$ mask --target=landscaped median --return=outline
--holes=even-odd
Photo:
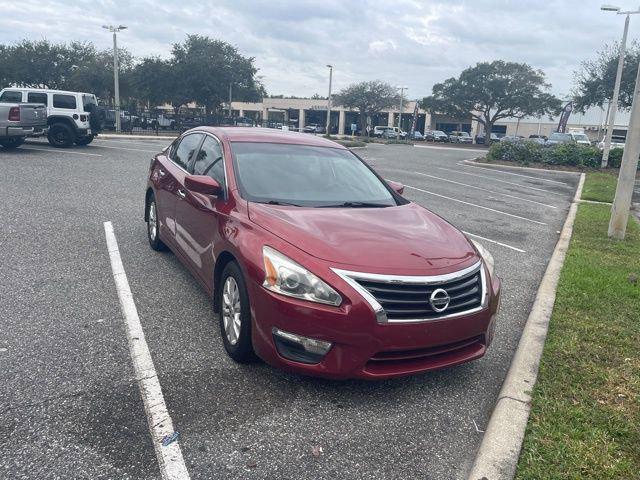
[[[536,385],[533,391],[532,407],[516,474],[517,479],[640,479],[640,227],[636,221],[629,220],[626,240],[622,242],[608,239],[607,232],[611,206],[583,203],[578,208],[572,238],[559,281],[555,303]],[[611,179],[588,174],[584,192],[599,201],[612,201]],[[594,186],[590,195],[587,190],[588,185]]]

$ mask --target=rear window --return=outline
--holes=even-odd
[[[76,109],[77,105],[75,96],[71,95],[57,94],[53,94],[53,108],[70,109]]]
[[[36,92],[29,92],[27,96],[27,102],[32,103],[39,103],[43,104],[48,105],[48,97],[46,93]]]
[[[0,97],[0,102],[7,103],[18,103],[22,102],[22,93],[18,91],[4,91]]]

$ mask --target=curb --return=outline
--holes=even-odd
[[[95,139],[124,139],[141,140],[139,139],[153,140],[157,139],[162,140],[173,140],[180,135],[172,136],[166,136],[144,135],[129,135],[107,134],[99,134]]]
[[[531,394],[536,381],[541,357],[555,300],[558,282],[571,237],[577,210],[586,175],[582,172],[580,180],[561,233],[537,292],[536,297],[519,342],[518,346],[503,384],[469,475],[467,480],[486,480],[513,479],[515,473],[531,407]]]
[[[478,166],[491,168],[495,168],[499,169],[501,168],[519,170],[524,170],[538,172],[545,172],[558,173],[579,175],[583,175],[583,172],[579,172],[547,169],[530,167],[525,167],[509,165],[495,164],[491,164],[482,162],[478,162],[470,159],[465,159],[467,160],[462,160],[462,163]]]

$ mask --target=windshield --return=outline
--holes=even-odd
[[[571,140],[571,136],[570,134],[560,133],[552,133],[549,138],[549,140],[560,141],[564,141]]]
[[[433,133],[437,135],[447,135],[442,131],[434,131]]]
[[[577,141],[589,141],[589,139],[587,135],[585,134],[573,134],[574,139]]]
[[[232,146],[235,173],[242,198],[253,202],[291,204],[298,206],[320,207],[339,206],[355,207],[360,206],[397,206],[395,198],[385,185],[362,161],[348,150],[300,145],[240,142],[233,142]]]

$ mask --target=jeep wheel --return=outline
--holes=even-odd
[[[69,147],[73,144],[75,140],[75,136],[73,131],[68,125],[61,123],[56,123],[52,125],[51,124],[48,135],[48,140],[51,145],[57,148],[65,148]]]
[[[84,146],[89,144],[93,141],[94,137],[93,135],[86,135],[88,136],[83,136],[76,139],[75,143],[79,146]]]
[[[25,139],[24,137],[12,137],[10,138],[6,138],[0,139],[0,145],[1,145],[6,149],[14,149],[18,147],[24,143]]]

